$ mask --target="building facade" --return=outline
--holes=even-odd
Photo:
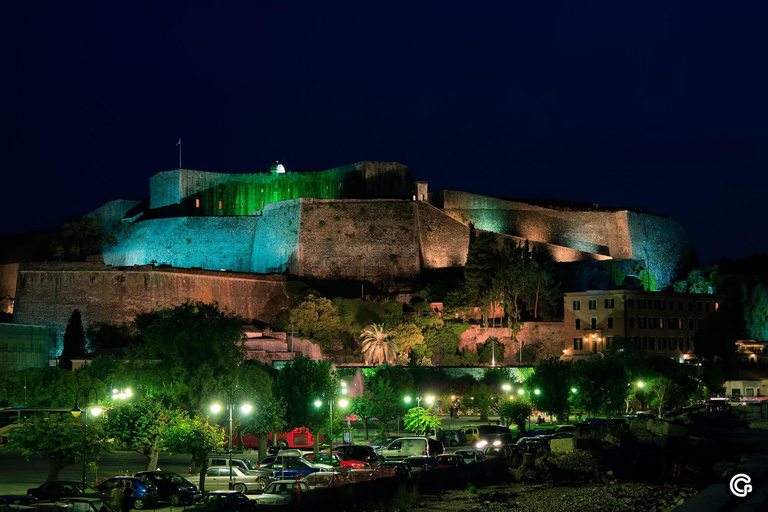
[[[693,337],[707,316],[719,309],[722,298],[714,295],[667,292],[651,292],[621,289],[617,290],[594,290],[564,294],[564,329],[565,335],[564,358],[577,359],[589,354],[603,354],[610,348],[617,338],[621,338],[650,355],[668,356],[684,363],[694,358]]]

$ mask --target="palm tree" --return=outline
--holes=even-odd
[[[386,362],[391,363],[395,356],[396,352],[396,344],[390,337],[390,332],[385,330],[384,324],[372,324],[361,331],[362,351],[366,363],[382,364]]]

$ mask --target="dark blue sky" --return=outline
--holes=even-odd
[[[466,2],[358,3],[308,2],[134,2],[38,2],[4,4],[0,18],[0,41],[4,50],[0,88],[0,196],[4,212],[0,235],[45,228],[90,211],[111,199],[147,197],[149,176],[178,166],[176,139],[183,137],[183,167],[222,172],[264,171],[274,160],[283,160],[290,171],[320,170],[364,159],[398,161],[411,167],[417,179],[430,181],[430,189],[460,189],[504,197],[570,200],[657,211],[680,221],[692,237],[703,263],[722,257],[738,258],[768,250],[768,212],[762,201],[768,189],[768,39],[764,25],[768,8],[764,2]]]

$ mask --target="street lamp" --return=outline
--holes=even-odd
[[[233,412],[235,405],[235,398],[238,392],[243,394],[243,402],[240,409],[243,414],[247,414],[251,412],[252,406],[247,403],[247,394],[244,389],[236,387],[228,389],[221,389],[216,393],[226,395],[226,407],[229,413],[229,440],[228,444],[229,460],[229,488],[231,491],[234,487],[234,481],[232,471],[232,449],[233,427]],[[221,411],[222,407],[218,402],[212,405],[210,409],[215,414]]]
[[[132,397],[132,391],[129,387],[125,389],[112,389],[112,400],[124,400]]]
[[[329,447],[329,452],[332,453],[333,451],[333,433],[332,429],[333,425],[333,406],[335,399],[329,399],[329,440],[330,438]],[[345,397],[339,400],[338,404],[341,408],[345,408],[348,406],[349,402]],[[320,408],[323,403],[320,399],[316,399],[314,403],[315,407]],[[346,393],[346,388],[344,385],[343,393]]]
[[[71,411],[71,413],[75,418],[79,417],[82,411],[79,407],[79,399],[81,394],[83,398],[83,408],[85,409],[84,422],[83,450],[82,473],[82,485],[83,491],[85,490],[86,474],[86,460],[87,444],[88,412],[90,411],[93,416],[99,416],[102,411],[98,404],[98,400],[97,391],[92,387],[88,388],[78,388],[74,407]],[[89,400],[92,396],[96,403],[96,405],[89,410],[87,408]]]

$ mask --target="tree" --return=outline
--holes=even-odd
[[[343,330],[339,308],[328,299],[310,294],[307,298],[296,307],[290,310],[289,319],[291,326],[299,332],[301,336],[316,341],[324,351],[332,350],[340,346],[339,342],[342,336]]]
[[[601,413],[609,415],[623,407],[629,392],[629,373],[621,359],[607,356],[603,358],[594,358],[588,361],[575,363],[572,367],[573,373],[573,386],[576,391],[572,397],[575,404],[582,408],[591,416],[596,416]]]
[[[108,247],[115,244],[116,239],[112,236],[102,232],[101,226],[98,220],[89,218],[83,218],[63,223],[59,231],[57,240],[50,245],[49,250],[52,259],[60,261],[85,261],[87,256],[102,253],[102,247]]]
[[[96,322],[87,329],[87,337],[90,350],[125,348],[131,345],[138,343],[138,334],[136,330],[135,324],[129,323],[114,324],[102,322]]]
[[[489,386],[482,384],[476,384],[470,388],[469,393],[471,397],[471,405],[477,408],[480,414],[480,421],[488,422],[490,409],[493,403],[494,394]]]
[[[491,287],[495,273],[498,241],[495,234],[483,231],[476,236],[474,241],[470,243],[468,251],[467,258],[464,268],[465,286],[471,303],[477,305],[481,303],[483,298]]]
[[[375,409],[375,397],[372,391],[366,390],[361,394],[351,399],[351,403],[350,412],[362,419],[365,439],[369,439],[369,430],[368,419],[374,417]]]
[[[420,431],[423,433],[430,431],[435,431],[441,428],[441,421],[432,407],[427,409],[420,407],[415,407],[409,409],[406,413],[404,420],[404,425],[407,430]]]
[[[205,492],[205,474],[207,467],[207,456],[213,451],[224,447],[227,439],[225,430],[218,426],[210,424],[207,418],[201,416],[193,417],[184,412],[171,421],[165,431],[162,440],[162,446],[169,454],[174,455],[183,453],[190,454],[195,465],[200,465],[200,486],[201,492]]]
[[[59,361],[59,367],[66,370],[72,370],[72,358],[86,354],[86,344],[85,335],[82,323],[81,314],[79,310],[75,309],[70,316],[63,339],[63,349]]]
[[[108,419],[105,424],[105,433],[110,438],[147,458],[146,471],[152,471],[156,469],[161,448],[160,441],[162,435],[179,413],[177,409],[166,407],[161,400],[143,397],[129,403],[119,404],[109,412]]]
[[[316,435],[323,423],[324,419],[327,415],[323,413],[314,406],[314,401],[320,399],[328,406],[328,399],[332,399],[335,390],[329,361],[313,361],[304,356],[297,356],[294,360],[285,365],[278,375],[277,386],[278,395],[286,402],[286,418],[287,428],[308,427]],[[319,437],[315,436],[316,450]]]
[[[561,423],[567,420],[570,401],[572,368],[570,363],[564,362],[556,358],[540,361],[533,374],[525,383],[536,408],[551,415],[556,416]]]
[[[28,460],[33,455],[49,459],[49,471],[46,481],[57,480],[62,469],[83,459],[84,437],[84,424],[82,419],[76,418],[69,414],[53,414],[48,417],[42,414],[37,414],[28,419],[23,426],[7,431],[8,443],[4,450],[21,450],[22,455]],[[102,432],[101,421],[91,421],[88,426],[85,445],[87,452],[94,454],[110,450],[111,446]]]
[[[285,429],[286,404],[281,398],[271,396],[261,396],[256,399],[256,411],[245,419],[241,424],[240,432],[243,433],[257,436],[259,440],[259,459],[266,457],[268,436],[271,433],[283,432]]]
[[[427,348],[424,342],[424,337],[420,329],[414,324],[409,322],[398,326],[390,332],[390,339],[395,343],[397,355],[404,354],[409,356],[413,353],[419,357],[423,357]]]
[[[513,400],[502,400],[499,404],[499,412],[501,420],[508,426],[513,423],[516,425],[518,438],[523,437],[526,430],[526,423],[532,412],[532,406],[529,400],[519,397]]]
[[[242,320],[239,316],[219,309],[218,304],[199,301],[188,301],[176,307],[153,312],[150,317],[137,317],[137,325],[144,340],[143,344],[127,348],[127,359],[138,362],[132,367],[149,382],[149,373],[158,379],[152,386],[163,386],[168,396],[177,401],[188,411],[200,411],[203,402],[209,399],[217,389],[232,379],[245,357]],[[145,361],[157,361],[151,365]]]
[[[366,363],[370,364],[373,363],[378,364],[391,363],[394,359],[396,348],[395,342],[391,339],[390,334],[385,328],[384,324],[372,324],[364,329],[361,334],[362,352]]]

